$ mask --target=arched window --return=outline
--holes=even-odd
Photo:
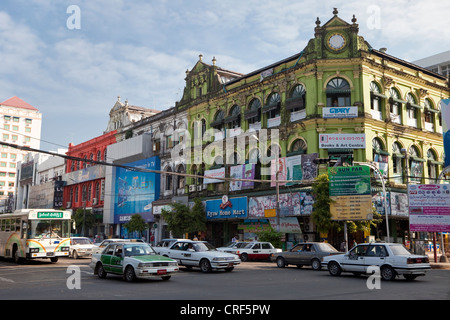
[[[306,154],[307,152],[307,143],[302,139],[296,139],[292,144],[290,152],[292,153],[299,154]]]
[[[409,172],[410,170],[409,177],[410,177],[409,181],[412,182],[417,183],[421,183],[423,172],[423,164],[424,160],[420,158],[420,153],[419,149],[415,146],[411,146],[409,150]]]
[[[185,177],[182,175],[177,175],[177,188],[180,189],[184,188],[185,186]],[[180,164],[177,169],[177,173],[184,174],[185,172],[185,170],[184,165]]]
[[[343,78],[338,77],[329,81],[326,87],[327,107],[336,107],[351,106],[351,89],[349,83]]]
[[[378,138],[374,138],[372,141],[373,160],[374,162],[378,162],[387,163],[388,161],[388,157],[389,153],[388,152],[384,150],[384,145],[382,141]]]
[[[438,165],[436,153],[431,149],[430,148],[427,152],[427,164],[429,181],[427,183],[431,184],[435,183],[439,183],[437,182],[438,172]]]
[[[168,172],[165,175],[165,183],[164,190],[169,191],[173,190],[172,189],[172,173],[171,175],[172,170],[170,166],[167,166],[164,171]]]
[[[214,118],[213,122],[210,123],[210,126],[220,131],[220,133],[216,133],[215,136],[215,140],[219,140],[224,138],[224,134],[225,130],[224,123],[225,114],[223,110],[218,110],[215,115]]]
[[[267,126],[268,128],[276,126],[279,126],[281,122],[280,111],[281,113],[281,98],[279,94],[280,93],[271,93],[267,100],[267,104],[263,107],[262,111],[267,114],[267,120],[268,118]]]
[[[418,127],[418,109],[421,107],[417,105],[417,103],[416,98],[410,93],[408,93],[406,97],[407,99],[407,123],[409,126]]]
[[[390,111],[390,117],[392,122],[396,123],[401,124],[401,120],[402,103],[406,102],[400,99],[400,95],[397,89],[393,88],[391,88],[389,92],[390,98],[389,97]]]
[[[404,156],[401,151],[402,147],[400,143],[398,142],[394,142],[392,146],[392,159],[393,175],[392,179],[395,183],[399,184],[403,183],[403,163],[402,158],[403,160]]]
[[[435,124],[434,126],[435,118],[435,114],[439,112],[439,111],[434,109],[432,101],[429,99],[425,99],[424,102],[424,114],[425,126],[425,130],[433,132],[435,131]]]
[[[249,124],[251,124],[256,125],[256,124],[261,122],[261,103],[259,99],[255,98],[250,101],[248,109],[245,113],[244,116],[244,120],[248,120]]]
[[[225,118],[225,123],[228,124],[230,129],[234,129],[242,127],[241,126],[241,110],[239,106],[238,105],[234,105],[231,109],[228,117]]]
[[[291,112],[290,117],[290,121],[292,122],[306,118],[306,110],[305,112],[306,104],[306,90],[304,86],[298,83],[291,91],[289,97],[286,101],[286,109]]]
[[[373,118],[378,120],[382,120],[383,118],[382,112],[383,108],[382,109],[383,101],[383,97],[386,98],[386,96],[382,95],[379,87],[377,83],[373,81],[370,83],[371,103],[371,113]]]

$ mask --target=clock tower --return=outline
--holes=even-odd
[[[359,57],[360,53],[359,51],[361,46],[367,46],[367,45],[362,37],[358,36],[359,27],[356,22],[357,20],[354,14],[350,24],[338,17],[338,10],[334,8],[333,13],[333,17],[321,27],[321,21],[317,18],[315,31],[314,46],[316,50],[317,58],[324,59],[346,58]]]

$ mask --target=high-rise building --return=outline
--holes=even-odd
[[[42,116],[38,109],[19,98],[15,96],[0,103],[0,128],[1,142],[39,149],[40,143]],[[12,205],[11,201],[16,193],[16,179],[25,179],[28,177],[16,177],[17,173],[17,163],[21,162],[25,169],[33,165],[24,161],[24,156],[28,152],[2,144],[0,154],[0,208],[8,210],[8,202]],[[21,170],[22,174],[26,174],[28,170]]]

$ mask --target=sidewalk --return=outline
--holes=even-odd
[[[437,262],[435,262],[434,252],[428,252],[427,254],[429,258],[430,264],[432,269],[450,269],[450,259],[447,258],[448,262],[440,262],[440,259],[441,255],[439,254],[437,254]]]

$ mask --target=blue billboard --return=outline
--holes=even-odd
[[[114,223],[119,224],[128,222],[133,214],[140,214],[146,222],[154,222],[154,217],[152,211],[152,202],[159,198],[160,188],[160,174],[152,172],[145,172],[145,170],[160,170],[160,161],[159,157],[153,157],[126,164],[125,166],[136,168],[136,170],[119,167],[115,168],[116,177],[114,203]]]
[[[241,218],[243,219],[247,218],[247,197],[229,198],[225,195],[221,199],[215,200],[206,200],[206,215],[207,219],[218,219]]]

